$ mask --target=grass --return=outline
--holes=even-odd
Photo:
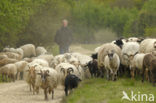
[[[137,94],[140,92],[140,94],[151,94],[151,93],[155,95],[156,97],[156,87],[153,87],[152,84],[145,82],[146,83],[141,83],[141,80],[136,80],[128,79],[119,79],[119,80],[114,82],[112,81],[108,81],[104,79],[96,78],[92,78],[94,79],[85,80],[81,82],[78,88],[73,91],[75,92],[73,92],[66,98],[63,100],[67,103],[136,103],[134,102],[130,102],[126,100],[121,101],[122,95],[123,97],[122,91],[125,91],[130,97],[131,91],[132,91]],[[136,102],[139,103],[145,103],[143,102]],[[148,103],[147,101],[146,103]]]

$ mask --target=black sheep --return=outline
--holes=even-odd
[[[95,76],[93,77],[98,77],[100,73],[98,67],[98,63],[96,59],[91,60],[93,61],[87,62],[89,63],[85,66],[88,66],[90,72],[92,77]]]
[[[70,74],[66,76],[64,85],[65,87],[65,91],[66,97],[68,95],[68,91],[69,89],[72,90],[74,88],[78,87],[78,83],[82,80],[76,76],[72,74]]]

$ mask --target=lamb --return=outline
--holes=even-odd
[[[54,97],[54,90],[57,86],[58,82],[58,75],[57,71],[52,68],[46,67],[44,67],[41,71],[41,72],[37,74],[40,75],[40,76],[41,77],[36,79],[41,79],[36,81],[41,81],[41,82],[40,85],[41,83],[40,87],[44,90],[45,100],[47,100],[48,99],[47,92],[52,93],[52,100]]]
[[[47,50],[43,47],[39,46],[36,48],[36,54],[37,56],[47,54]]]
[[[29,62],[23,61],[18,61],[20,62],[16,62],[15,64],[17,68],[17,80],[19,80],[20,76],[20,72],[22,74],[21,77],[22,80],[23,78],[23,74],[24,70],[28,63]]]
[[[70,74],[66,76],[64,85],[65,87],[64,91],[65,91],[66,96],[68,96],[68,90],[71,89],[78,87],[78,83],[82,80],[80,78],[72,74]]]
[[[109,80],[111,77],[114,82],[117,78],[117,72],[119,69],[120,64],[120,60],[118,54],[116,53],[112,50],[110,51],[109,49],[108,54],[105,58],[104,62],[105,68],[107,72],[107,79]]]
[[[16,65],[14,64],[8,64],[0,68],[0,73],[6,76],[6,82],[7,80],[7,75],[9,79],[10,77],[10,81],[11,79],[14,83],[15,82],[17,71]],[[2,77],[3,82],[4,80],[4,78]]]
[[[153,51],[156,51],[156,39],[147,39],[143,40],[140,44],[140,50],[138,50],[142,53],[149,53]]]
[[[20,47],[23,51],[23,55],[24,53],[23,57],[27,57],[36,56],[35,46],[32,44],[26,44]]]
[[[133,79],[135,75],[134,73],[135,73],[136,70],[137,72],[137,68],[141,73],[142,71],[143,65],[143,61],[145,54],[143,53],[138,53],[140,54],[136,54],[130,64],[131,76]]]

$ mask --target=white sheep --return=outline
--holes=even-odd
[[[104,64],[104,59],[107,54],[109,50],[113,50],[114,52],[118,54],[118,55],[121,60],[121,49],[116,45],[112,43],[105,43],[107,44],[103,44],[103,47],[102,45],[98,53],[98,67],[100,68],[104,66],[104,65],[103,62]]]
[[[151,38],[143,40],[140,44],[140,51],[139,49],[140,53],[149,53],[153,51],[156,51],[156,39],[149,39]]]
[[[36,49],[36,54],[37,56],[42,55],[47,53],[47,51],[44,47],[38,46]]]
[[[17,79],[18,81],[20,77],[20,73],[23,73],[25,68],[26,67],[28,63],[25,61],[18,61],[20,62],[16,62],[15,64],[17,68]],[[23,76],[23,74],[21,78],[22,80]]]
[[[47,92],[52,93],[52,100],[54,97],[54,90],[57,86],[58,84],[58,80],[59,76],[57,72],[57,71],[52,68],[47,67],[43,67],[41,71],[39,71],[41,72],[37,74],[40,76],[37,76],[35,85],[36,87],[40,86],[44,91],[45,99],[47,100],[48,99]]]
[[[22,57],[27,57],[36,56],[35,46],[32,44],[26,44],[20,47],[23,51],[24,56]]]
[[[105,56],[104,65],[107,72],[107,79],[113,78],[111,79],[115,81],[117,78],[117,72],[119,69],[120,64],[120,60],[118,54],[113,51],[114,50],[109,50],[108,53],[109,54]]]
[[[121,62],[124,66],[129,67],[130,63],[130,62],[133,58],[135,55],[135,54],[139,52],[139,44],[136,42],[128,42],[124,44],[122,50],[122,55]]]
[[[55,57],[51,54],[43,54],[45,55],[41,55],[37,57],[37,58],[46,60],[49,64],[50,66],[50,64],[54,58]]]
[[[35,59],[31,62],[32,64],[36,63],[42,66],[48,67],[49,65],[49,64],[46,60],[42,59]]]
[[[6,76],[7,79],[7,77],[14,82],[16,78],[17,70],[16,65],[14,64],[8,64],[0,68],[0,73]]]
[[[140,53],[136,54],[130,64],[131,75],[133,79],[135,75],[134,76],[134,72],[138,69],[141,73],[142,72],[143,66],[143,61],[145,54],[143,53]]]

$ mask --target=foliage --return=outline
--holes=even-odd
[[[125,36],[125,37],[134,36],[148,36],[155,35],[156,21],[156,12],[155,14],[156,8],[156,0],[0,0],[0,41],[0,49],[8,45],[16,47],[26,43],[33,43],[37,45],[49,46],[54,44],[53,39],[55,35],[57,30],[61,27],[61,22],[64,18],[69,20],[69,25],[73,32],[75,42],[81,42],[85,43],[101,41],[103,40],[97,38],[98,32],[103,30],[110,29],[113,34],[115,33],[118,37]]]

